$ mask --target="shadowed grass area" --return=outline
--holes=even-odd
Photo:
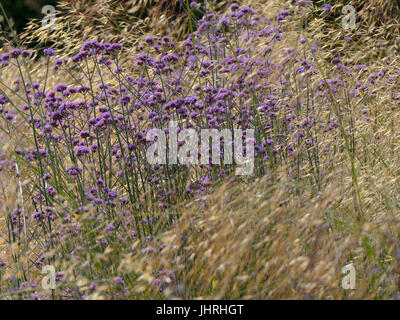
[[[78,0],[59,2],[56,29],[50,33],[33,20],[21,40],[21,47],[12,40],[2,51],[0,73],[0,297],[10,299],[162,299],[168,298],[203,299],[395,299],[399,293],[399,132],[399,63],[394,50],[396,29],[396,2],[391,2],[384,9],[381,2],[349,2],[357,11],[356,30],[342,30],[341,25],[343,1],[328,9],[308,1],[248,1],[246,6],[227,2],[175,2],[176,21],[171,21],[171,10],[164,2],[104,1],[96,4]],[[245,137],[240,142],[240,151],[254,150],[254,170],[250,176],[235,176],[235,170],[241,163],[225,164],[226,147],[217,156],[220,162],[173,164],[170,159],[157,165],[148,161],[147,152],[154,142],[149,137],[150,129],[159,128],[171,138],[170,120],[176,121],[180,133],[187,129],[241,130]],[[42,267],[52,265],[56,271],[56,289],[50,292],[41,287]],[[342,269],[351,263],[356,271],[356,290],[344,290]],[[54,49],[28,51],[22,46],[30,41],[53,45]],[[377,54],[374,50],[380,41],[386,41]],[[381,30],[390,30],[391,37],[381,34]],[[179,136],[179,147],[185,146],[183,137]]]

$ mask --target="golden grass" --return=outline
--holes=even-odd
[[[126,252],[118,253],[118,242],[114,243],[101,255],[91,256],[86,252],[71,258],[64,257],[54,262],[58,270],[63,270],[66,282],[88,291],[90,266],[106,264],[109,269],[100,284],[87,298],[121,298],[107,276],[118,274],[132,276],[135,280],[123,298],[148,298],[161,297],[152,282],[157,278],[162,280],[163,292],[167,298],[239,299],[391,299],[399,296],[400,255],[399,228],[400,168],[398,124],[400,120],[399,105],[391,97],[399,91],[399,83],[378,84],[377,94],[369,98],[360,98],[357,105],[346,106],[346,131],[351,132],[356,148],[355,163],[363,211],[361,218],[356,212],[354,186],[350,174],[350,164],[345,153],[335,162],[335,166],[325,166],[321,173],[321,188],[317,188],[310,174],[293,179],[294,167],[286,164],[268,173],[259,181],[241,181],[234,179],[214,187],[211,193],[174,208],[182,216],[172,226],[150,242],[153,247],[166,246],[159,254],[141,253],[142,244],[132,241],[131,245],[137,248],[138,254]],[[127,57],[133,54],[134,45],[148,34],[172,35],[179,39],[187,32],[179,20],[167,23],[168,12],[163,14],[161,5],[150,9],[149,18],[142,19],[140,11],[145,3],[137,1],[118,2],[109,0],[87,5],[84,0],[60,1],[57,26],[54,32],[44,31],[37,21],[32,22],[24,36],[25,41],[39,40],[41,46],[48,42],[60,44],[57,52],[66,56],[73,54],[82,43],[88,40],[120,42],[127,46]],[[333,22],[319,16],[320,12],[314,12],[307,29],[300,30],[293,25],[293,38],[285,40],[280,46],[292,46],[297,37],[306,36],[320,44],[326,54],[319,59],[321,63],[340,53],[346,62],[368,62],[371,66],[370,71],[392,71],[400,66],[394,51],[398,30],[396,1],[350,1],[358,10],[359,21],[355,32],[347,32],[340,28],[340,19]],[[10,184],[4,185],[0,215],[0,233],[5,234],[5,218],[18,201],[18,181],[14,179]],[[353,263],[357,273],[357,289],[346,291],[341,286],[341,270],[347,263]],[[290,1],[252,1],[247,1],[266,15],[272,15],[288,5]],[[18,263],[24,263],[25,250],[3,241],[0,245],[0,255],[13,264],[12,253],[18,252],[20,259],[9,272],[18,268]],[[340,135],[321,135],[319,145],[321,150],[327,145],[344,150]],[[370,122],[356,121],[354,126],[350,125],[351,115],[359,115],[362,109],[366,109],[371,117]],[[43,75],[43,59],[32,65],[35,76]],[[0,74],[4,82],[12,81],[16,74]],[[171,270],[175,276],[172,280],[166,274],[158,275],[159,270]],[[64,80],[53,74],[51,84]],[[344,40],[345,34],[354,36],[350,42]],[[334,10],[341,10],[342,3],[338,1]],[[3,144],[4,152],[8,152],[10,144]],[[339,96],[340,101],[345,105],[346,96]],[[2,172],[2,181],[10,178]],[[312,170],[308,167],[303,167],[303,172]],[[84,222],[85,217],[74,217]],[[35,258],[35,249],[30,256]]]

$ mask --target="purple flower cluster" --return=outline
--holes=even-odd
[[[133,74],[126,73],[119,63],[118,55],[124,48],[118,43],[85,42],[78,54],[68,60],[56,59],[54,65],[58,72],[77,73],[76,79],[82,79],[71,85],[61,83],[43,92],[41,83],[27,84],[27,91],[30,101],[24,108],[27,118],[37,134],[37,147],[18,151],[29,162],[33,161],[46,168],[42,174],[44,182],[57,190],[55,177],[46,172],[54,171],[54,157],[58,158],[57,170],[63,170],[71,180],[79,186],[81,205],[109,206],[113,209],[117,204],[116,197],[111,191],[117,182],[120,188],[120,205],[131,204],[140,211],[143,207],[143,195],[151,190],[158,208],[167,209],[180,198],[205,191],[209,181],[229,174],[229,167],[201,164],[198,176],[185,184],[176,184],[178,177],[185,169],[176,165],[152,167],[144,160],[149,143],[145,138],[148,130],[155,127],[167,130],[169,121],[178,121],[180,130],[184,128],[205,129],[241,128],[246,135],[246,129],[255,129],[258,137],[253,141],[260,173],[267,167],[276,165],[293,156],[302,158],[301,154],[315,148],[312,131],[316,125],[315,114],[309,105],[306,118],[298,111],[304,101],[302,97],[295,104],[293,97],[305,94],[301,87],[299,92],[293,92],[290,86],[288,65],[293,66],[296,80],[302,87],[313,78],[320,76],[311,54],[300,59],[299,49],[290,48],[278,53],[274,47],[283,39],[284,29],[283,21],[291,17],[291,11],[280,11],[275,22],[257,16],[254,9],[234,4],[222,22],[216,14],[208,14],[198,21],[199,27],[194,35],[195,46],[190,36],[181,49],[177,49],[168,36],[158,40],[149,35],[137,49]],[[344,78],[352,73],[343,65],[339,56],[330,61],[336,68],[338,74],[326,83],[321,80],[316,87],[316,96],[329,106],[331,92],[336,93],[343,86]],[[231,53],[225,28],[236,25],[240,41]],[[3,55],[2,61],[10,61],[28,53],[15,49]],[[338,127],[338,120],[333,116],[323,129],[324,133]],[[15,113],[2,107],[1,111],[9,122],[15,121]],[[385,76],[381,74],[369,75],[368,83],[373,84]],[[259,43],[258,54],[266,58],[260,58],[248,43]],[[354,94],[369,87],[364,83],[353,89]],[[42,114],[31,114],[30,109],[41,106]],[[43,52],[49,58],[56,54],[49,48]],[[6,105],[7,98],[0,95],[0,105]],[[306,46],[309,39],[300,39],[299,44]],[[178,146],[182,147],[185,143],[178,140]]]

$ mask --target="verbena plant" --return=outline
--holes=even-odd
[[[398,70],[374,72],[364,65],[347,65],[339,56],[325,62],[317,44],[303,36],[307,32],[299,27],[311,9],[309,1],[299,1],[289,10],[280,11],[276,16],[267,18],[248,6],[231,5],[229,12],[215,14],[211,9],[198,22],[192,12],[201,5],[187,2],[184,7],[188,14],[190,34],[186,41],[175,42],[167,36],[157,39],[149,35],[138,45],[131,64],[121,64],[122,43],[85,42],[78,54],[68,59],[57,59],[52,48],[44,49],[45,69],[44,78],[34,80],[28,66],[31,52],[18,47],[1,55],[1,72],[16,72],[19,78],[13,83],[0,82],[0,128],[13,144],[13,153],[9,157],[11,174],[29,179],[27,183],[18,182],[21,199],[7,216],[6,222],[9,248],[20,248],[10,253],[18,270],[4,261],[0,261],[1,294],[32,298],[50,297],[82,299],[88,297],[163,297],[163,290],[186,272],[180,267],[158,265],[159,269],[147,273],[146,264],[140,257],[162,252],[167,244],[157,246],[151,241],[161,232],[176,225],[183,201],[210,194],[212,185],[231,178],[235,165],[223,165],[223,150],[220,155],[222,165],[209,164],[201,165],[150,165],[145,155],[151,143],[145,137],[152,128],[168,129],[170,120],[178,122],[178,130],[191,127],[198,132],[202,129],[254,129],[255,167],[253,175],[235,180],[255,181],[267,174],[271,183],[280,183],[283,176],[274,173],[283,171],[296,187],[291,192],[300,194],[305,186],[310,186],[310,193],[316,193],[325,189],[329,182],[326,178],[341,164],[347,165],[345,176],[350,178],[350,187],[346,190],[352,197],[352,214],[361,222],[366,215],[359,180],[357,158],[368,144],[363,132],[376,130],[378,124],[370,119],[375,111],[371,110],[378,88],[392,86],[397,80]],[[40,273],[43,265],[56,265],[58,287],[49,294],[39,286]],[[146,288],[137,287],[146,276],[151,280]],[[195,266],[195,273],[207,267],[207,261]],[[65,80],[50,87],[52,78]],[[185,267],[190,269],[189,257],[185,257]],[[356,147],[360,141],[364,144],[357,154]],[[196,296],[196,291],[185,294],[187,298]],[[136,268],[123,268],[128,262]],[[179,148],[185,145],[185,141],[178,141]]]

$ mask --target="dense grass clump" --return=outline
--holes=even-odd
[[[362,64],[349,58],[349,52],[338,50],[334,57],[308,24],[322,9],[305,0],[291,4],[271,1],[250,6],[233,4],[217,11],[210,3],[180,3],[188,23],[183,38],[146,34],[134,41],[122,36],[127,30],[112,35],[120,40],[107,42],[96,29],[90,40],[73,47],[44,48],[37,61],[32,60],[36,54],[16,44],[1,54],[0,83],[1,176],[0,229],[0,293],[1,297],[42,299],[207,298],[251,299],[270,298],[395,298],[398,293],[398,197],[399,72],[396,59]],[[176,163],[150,164],[146,155],[150,146],[149,131],[155,128],[163,130],[170,138],[169,123],[175,121],[178,131],[189,129],[241,130],[245,139],[234,142],[244,151],[255,149],[254,172],[249,176],[235,176],[236,164],[224,164],[224,150],[218,154],[218,162],[182,164]],[[341,287],[341,268],[351,262],[357,271],[357,290],[347,291]],[[48,292],[41,287],[42,267],[55,266],[57,288]],[[178,148],[185,148],[185,140],[178,140]],[[107,0],[102,8],[112,10]],[[249,138],[251,129],[255,130],[254,138]]]

